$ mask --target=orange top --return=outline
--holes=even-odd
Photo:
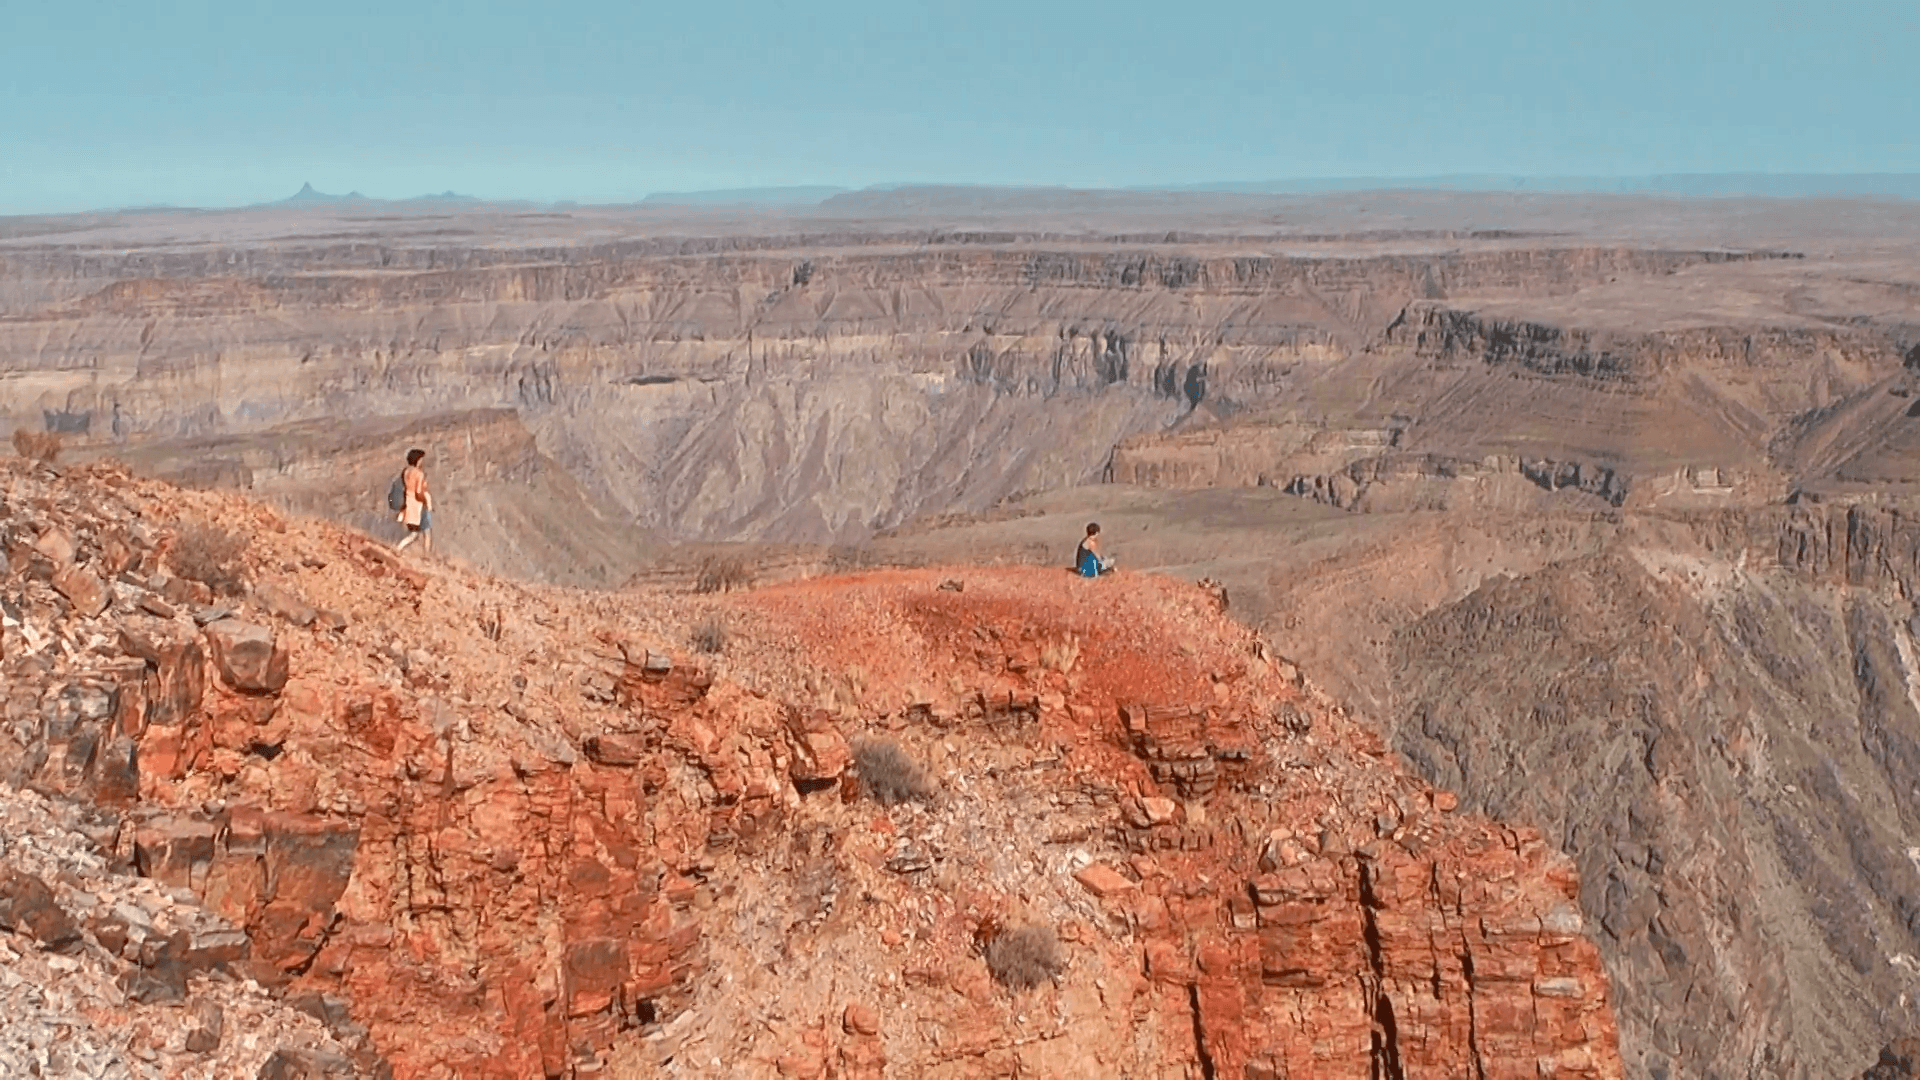
[[[424,470],[417,466],[408,466],[403,470],[402,477],[406,494],[405,507],[402,514],[403,523],[409,525],[419,525],[422,521],[422,511],[431,508],[431,498]]]

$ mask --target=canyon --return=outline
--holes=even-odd
[[[174,526],[181,506],[252,535],[250,575],[339,608],[344,631],[289,630],[292,668],[331,690],[228,701],[214,657],[182,751],[129,728],[141,763],[188,787],[114,796],[209,841],[208,868],[234,858],[231,806],[357,831],[347,890],[260,922],[274,895],[224,902],[187,868],[175,882],[280,964],[260,986],[339,1002],[331,1052],[409,1074],[670,1068],[704,1076],[689,1048],[795,1075],[856,1075],[877,1052],[903,1075],[1422,1075],[1617,1074],[1652,1078],[1858,1075],[1917,1026],[1920,718],[1914,591],[1920,208],[1899,201],[1691,200],[1483,195],[972,197],[846,194],[816,209],[296,207],[9,220],[0,231],[0,427],[63,440],[54,468]],[[1046,917],[1074,955],[1031,1039],[981,972],[954,968],[984,926]],[[979,787],[926,813],[836,801],[860,770],[802,763],[880,730]],[[355,535],[390,537],[384,491],[407,445],[429,449],[445,567],[394,563]],[[647,639],[686,671],[698,622],[720,618],[730,643],[684,702],[632,671]],[[1099,519],[1125,573],[1081,596],[1059,572],[1086,521]],[[530,834],[584,836],[617,888],[554,851],[489,870]],[[567,1004],[571,949],[626,955],[587,998]],[[1468,912],[1485,935],[1414,971],[1395,935],[1459,938]],[[856,889],[902,943],[875,947],[836,920]],[[1159,681],[1149,693],[1057,662],[1070,637],[1088,666],[1124,662]],[[259,761],[241,715],[309,748]],[[694,593],[717,560],[758,583],[743,592]],[[549,928],[537,949],[492,919],[490,904]],[[59,788],[23,733],[18,782]],[[1229,779],[1199,795],[1174,771],[1205,759]],[[1453,873],[1517,883],[1494,897],[1449,892]],[[394,778],[344,778],[346,754],[372,754]],[[1192,608],[1203,578],[1243,632]],[[1002,863],[971,818],[1027,843]],[[633,824],[656,797],[678,800],[673,825]],[[443,880],[441,836],[480,876]],[[764,924],[774,910],[821,938],[816,949]],[[758,998],[797,1003],[777,1019],[728,1012]],[[1302,975],[1273,960],[1280,939],[1316,958]],[[782,987],[716,991],[773,964]],[[1527,918],[1566,928],[1509,946]],[[432,633],[397,614],[427,595]],[[495,1031],[454,1057],[450,1031]],[[935,1036],[936,999],[966,1012]],[[337,789],[284,807],[284,787]],[[40,511],[21,547],[62,523]],[[488,998],[525,982],[539,1002]]]

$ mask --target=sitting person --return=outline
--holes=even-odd
[[[1112,572],[1114,568],[1114,559],[1102,557],[1099,547],[1100,526],[1096,523],[1090,523],[1087,527],[1085,538],[1080,542],[1075,559],[1075,569],[1084,577],[1093,578],[1103,574]]]

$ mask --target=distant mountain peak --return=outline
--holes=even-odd
[[[285,203],[307,203],[353,201],[361,201],[368,198],[355,190],[345,195],[331,195],[316,190],[309,182],[305,182],[298,192],[284,200]]]

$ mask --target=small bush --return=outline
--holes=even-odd
[[[1041,649],[1039,660],[1043,670],[1071,673],[1077,663],[1080,652],[1080,643],[1077,636],[1069,634],[1065,638],[1047,642]]]
[[[725,624],[717,618],[708,618],[694,628],[692,638],[694,646],[699,652],[707,654],[719,654],[723,652],[728,641],[729,633]]]
[[[182,528],[169,554],[169,561],[178,576],[205,584],[217,594],[237,595],[245,591],[245,553],[249,542],[241,533],[204,523],[195,523]]]
[[[747,587],[752,581],[753,575],[743,558],[736,556],[708,556],[701,561],[696,574],[695,591],[701,593],[712,593]]]
[[[13,432],[12,439],[13,445],[20,456],[34,462],[52,464],[56,462],[62,450],[62,439],[58,434],[48,433],[36,433],[23,428],[18,428]]]
[[[1022,925],[997,934],[986,945],[985,956],[990,972],[996,980],[1015,992],[1030,989],[1053,979],[1064,967],[1064,958],[1058,937],[1052,928],[1034,925]]]
[[[889,806],[910,801],[927,801],[934,794],[935,786],[923,768],[896,743],[886,740],[866,740],[855,746],[855,763],[862,786],[876,801]]]

